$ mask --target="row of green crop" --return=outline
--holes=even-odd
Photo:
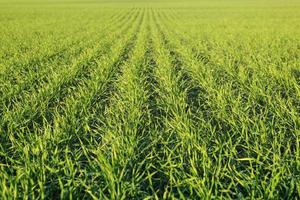
[[[255,17],[255,11],[261,16],[273,15],[270,9],[266,15],[253,8],[242,14],[244,9],[231,13],[229,8],[223,9],[147,8],[97,9],[89,8],[81,13],[73,10],[76,20],[85,13],[89,22],[81,28],[86,19],[67,27],[77,31],[69,37],[66,32],[61,36],[62,44],[52,44],[50,39],[46,42],[42,53],[35,56],[29,51],[25,59],[6,63],[1,74],[0,103],[0,195],[4,198],[119,199],[213,199],[234,198],[265,199],[296,198],[300,194],[299,105],[300,89],[299,82],[298,45],[294,26],[281,16],[280,21],[291,25],[290,36],[286,37],[287,30],[278,31],[277,40],[271,30],[259,29],[265,24],[274,28],[274,21],[249,20],[248,15]],[[28,27],[42,27],[46,32],[47,26],[28,22]],[[59,25],[49,25],[58,28],[67,21],[61,20]],[[246,25],[248,20],[252,32],[247,32]],[[21,49],[16,48],[16,55],[20,53]],[[231,23],[237,16],[242,18]],[[263,38],[257,36],[264,31]],[[28,40],[29,46],[35,44]]]
[[[25,62],[19,65],[15,63],[11,66],[7,66],[6,72],[2,74],[3,78],[1,79],[2,83],[2,86],[0,91],[3,97],[2,101],[3,101],[4,106],[8,104],[7,102],[16,101],[23,98],[22,93],[31,92],[37,88],[49,79],[53,74],[58,73],[62,70],[76,62],[80,54],[84,54],[86,49],[93,47],[95,45],[95,41],[100,40],[107,32],[100,34],[97,28],[91,32],[91,35],[84,35],[84,34],[77,39],[73,38],[72,46],[68,41],[63,48],[59,48],[54,50],[49,56],[41,56],[38,60],[32,59],[27,63]],[[105,28],[110,29],[107,27],[116,21],[109,21],[108,22]],[[117,15],[116,22],[117,21],[124,17]],[[117,25],[116,29],[120,28]],[[128,13],[124,13],[125,16]]]
[[[35,15],[38,15],[39,17],[32,16],[28,13],[23,15],[23,20],[11,14],[14,22],[10,24],[4,19],[0,18],[0,22],[2,27],[1,32],[2,37],[1,38],[1,65],[11,70],[10,66],[23,65],[27,63],[29,64],[33,64],[41,59],[47,60],[47,58],[59,51],[66,48],[72,44],[76,43],[76,37],[79,41],[92,36],[99,30],[99,26],[104,25],[103,23],[107,23],[109,19],[123,12],[115,12],[101,13],[104,15],[92,16],[84,16],[83,13],[77,13],[76,17],[82,18],[80,21],[76,21],[72,18],[66,16],[62,17],[60,11],[54,12],[57,16],[53,17],[45,16],[40,16],[41,11],[35,11]],[[18,8],[15,12],[19,12]],[[48,19],[51,23],[47,23]],[[96,22],[98,26],[95,26]],[[89,36],[85,34],[91,34]]]
[[[77,89],[77,87],[71,88],[80,83],[81,79],[90,74],[93,69],[93,64],[95,64],[99,56],[106,51],[110,44],[110,40],[102,40],[104,35],[102,35],[100,42],[91,42],[91,44],[78,55],[73,58],[69,64],[68,62],[64,65],[55,67],[52,69],[48,67],[44,73],[48,73],[43,76],[40,74],[41,70],[36,71],[36,79],[33,79],[33,83],[28,82],[30,88],[27,93],[23,88],[20,95],[15,101],[11,101],[11,97],[7,98],[10,100],[10,104],[14,104],[3,108],[3,125],[6,126],[5,120],[13,122],[27,123],[21,117],[23,112],[24,115],[31,114],[33,119],[35,115],[39,115],[36,117],[48,117],[46,116],[38,116],[40,115],[37,111],[37,106],[42,111],[50,106],[48,102],[55,101],[56,97],[60,102],[63,97],[68,95],[73,89]],[[107,29],[105,34],[109,37],[111,37],[111,33],[109,29]],[[115,29],[116,28],[118,32],[120,27],[116,25],[111,28]],[[119,21],[121,25],[126,19],[125,17],[123,20]],[[9,119],[14,116],[21,119]],[[45,105],[40,104],[45,102]],[[20,126],[17,123],[16,126]],[[34,72],[29,73],[33,74]],[[26,116],[27,120],[28,116]]]
[[[290,59],[288,67],[284,62],[279,62],[281,71],[275,67],[276,59],[272,59],[280,49],[276,46],[266,50],[266,52],[275,52],[269,56],[271,63],[264,63],[264,70],[253,61],[245,62],[245,57],[252,56],[244,52],[238,52],[237,48],[232,48],[225,43],[227,39],[224,35],[211,46],[211,50],[207,51],[208,47],[201,42],[199,47],[194,44],[197,38],[189,38],[189,33],[183,34],[184,30],[180,30],[179,25],[175,30],[174,21],[168,18],[169,12],[160,12],[160,19],[169,19],[160,21],[165,26],[164,30],[173,30],[163,33],[168,47],[173,54],[176,62],[183,76],[183,84],[186,91],[186,101],[189,102],[189,95],[195,95],[191,98],[196,99],[196,108],[191,109],[195,116],[197,125],[194,129],[196,138],[192,139],[195,146],[193,153],[197,152],[195,148],[201,151],[195,154],[201,157],[209,155],[204,161],[202,167],[196,167],[203,177],[200,196],[220,195],[220,191],[224,191],[224,195],[230,198],[234,195],[248,195],[254,198],[278,198],[283,195],[289,198],[299,195],[299,109],[299,85],[292,75],[293,69],[298,67],[296,61]],[[236,38],[236,44],[243,44],[245,40]],[[251,71],[253,75],[240,75],[247,70]],[[230,64],[239,58],[241,59],[234,67]],[[254,43],[250,50],[257,47]],[[215,52],[221,48],[223,52]],[[199,58],[196,52],[201,52]],[[187,127],[193,127],[186,122]],[[253,56],[258,55],[253,52]],[[189,86],[194,87],[189,90]],[[214,182],[215,177],[218,181]],[[280,50],[284,52],[285,48]]]
[[[45,190],[44,184],[50,181],[45,179],[46,173],[45,169],[62,170],[61,174],[56,173],[55,179],[51,179],[54,183],[51,194],[54,195],[57,191],[59,186],[57,182],[64,171],[60,165],[61,161],[56,162],[55,158],[61,159],[61,155],[69,148],[68,144],[63,146],[59,150],[50,148],[48,153],[44,148],[54,145],[66,144],[68,139],[71,145],[77,129],[73,124],[82,127],[83,123],[75,121],[78,113],[83,111],[83,103],[88,107],[91,99],[95,93],[101,92],[101,86],[98,81],[103,81],[104,88],[106,83],[105,78],[110,75],[104,73],[111,73],[109,67],[113,67],[114,62],[113,55],[118,60],[118,55],[128,36],[132,33],[131,22],[136,20],[141,15],[140,11],[132,13],[118,22],[122,26],[121,30],[117,24],[106,30],[108,34],[89,48],[78,57],[74,58],[74,62],[67,68],[62,68],[61,72],[55,72],[54,76],[49,77],[49,81],[43,83],[35,92],[26,94],[27,99],[21,99],[21,102],[15,103],[12,110],[5,110],[1,120],[2,128],[7,134],[2,136],[8,151],[2,152],[2,158],[7,160],[9,164],[15,166],[11,168],[4,167],[8,172],[9,181],[12,187],[3,188],[4,193],[12,194],[21,187],[26,195],[34,197],[37,195],[45,195]],[[28,180],[32,180],[32,184],[28,189],[24,188]],[[40,185],[39,189],[34,192],[29,189],[37,186],[34,185]],[[10,177],[9,173],[17,173],[16,177]],[[63,186],[59,190],[64,194]],[[69,132],[69,128],[74,129],[74,132]],[[69,133],[73,138],[67,138]],[[127,32],[130,27],[131,32]],[[15,163],[17,160],[22,162]],[[22,180],[18,177],[24,177]],[[51,155],[51,159],[47,158]]]

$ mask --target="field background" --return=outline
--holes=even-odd
[[[170,1],[121,0],[117,1],[79,0],[0,0],[0,199],[11,199],[197,199],[300,199],[300,0],[228,0]]]

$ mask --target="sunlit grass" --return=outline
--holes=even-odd
[[[0,199],[295,199],[300,198],[300,100],[300,4],[296,1],[236,1],[232,0],[216,1],[121,1],[47,1],[43,2],[36,0],[12,1],[0,0]]]

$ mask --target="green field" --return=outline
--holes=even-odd
[[[300,199],[300,0],[201,0],[195,1],[147,0],[45,0],[0,0],[0,199]]]

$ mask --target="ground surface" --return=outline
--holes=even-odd
[[[234,198],[289,199],[299,198],[300,188],[300,1],[245,1],[222,0],[185,2],[179,1],[78,1],[0,0],[0,198],[30,198],[119,199],[212,199]]]

